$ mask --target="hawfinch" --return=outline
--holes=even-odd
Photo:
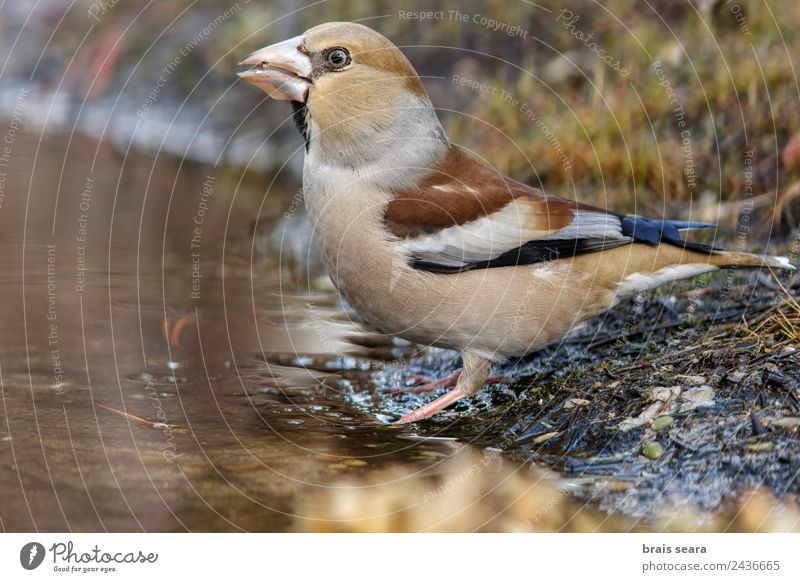
[[[451,391],[399,419],[400,424],[426,418],[484,386],[492,363],[527,354],[556,341],[580,323],[647,289],[729,266],[792,268],[786,258],[729,252],[680,239],[680,231],[713,226],[702,223],[624,215],[563,198],[512,179],[450,141],[440,123],[421,80],[403,53],[381,34],[355,23],[326,23],[290,39],[256,51],[239,63],[254,66],[238,75],[267,92],[272,98],[291,101],[295,121],[305,141],[303,192],[316,243],[338,291],[363,318],[378,329],[414,342],[456,350],[462,354],[463,370],[429,387],[450,386]]]

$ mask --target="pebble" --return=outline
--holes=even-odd
[[[754,453],[757,452],[762,452],[771,450],[775,446],[773,442],[763,442],[750,444],[747,447],[748,452]]]
[[[653,443],[648,443],[643,446],[642,451],[643,455],[648,458],[654,460],[659,458],[663,455],[664,451],[662,445],[656,442],[651,442]]]
[[[590,404],[590,401],[585,399],[579,398],[571,398],[566,401],[564,405],[564,409],[571,409],[575,408],[579,406],[586,406]]]
[[[554,431],[552,432],[548,432],[538,436],[534,440],[533,438],[533,442],[537,444],[543,443],[547,441],[560,434],[560,431]]]
[[[693,387],[682,394],[683,403],[680,409],[681,412],[687,412],[697,408],[713,406],[715,404],[714,391],[711,387],[707,385]]]
[[[747,375],[746,372],[736,370],[728,374],[727,378],[732,382],[737,383],[741,382],[745,377]]]
[[[649,399],[652,403],[640,413],[638,417],[632,418],[626,418],[618,427],[622,432],[644,425],[674,408],[674,400],[681,394],[681,389],[678,385],[671,387],[657,387],[652,389],[649,394]]]
[[[656,387],[652,388],[649,394],[649,401],[655,401],[666,402],[678,396],[681,392],[681,386],[673,386],[671,387]]]
[[[791,430],[797,429],[800,425],[800,417],[785,417],[783,418],[769,421],[770,426],[774,426]]]
[[[677,378],[683,381],[686,385],[693,386],[700,386],[706,384],[707,380],[704,376],[700,375],[678,375]]]
[[[652,430],[659,431],[669,427],[674,423],[674,417],[667,415],[658,418],[653,421],[651,425]]]

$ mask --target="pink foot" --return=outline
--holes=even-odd
[[[461,399],[478,391],[489,379],[488,373],[491,365],[491,361],[475,354],[467,352],[462,355],[463,367],[461,373],[454,374],[441,382],[457,380],[456,385],[453,389],[420,408],[405,415],[395,423],[404,424],[427,418]],[[497,381],[501,378],[496,376],[491,378],[492,381]]]
[[[462,388],[456,388],[420,408],[413,411],[405,415],[394,424],[403,424],[415,422],[419,420],[431,417],[431,416],[468,395]]]
[[[432,392],[443,387],[450,388],[454,387],[462,371],[458,370],[443,379],[433,380],[425,376],[415,376],[413,379],[421,384],[408,387],[394,387],[389,391],[393,394],[401,393],[422,394]],[[485,384],[493,384],[503,381],[505,377],[500,375],[488,376]]]
[[[424,376],[414,376],[415,382],[421,382],[421,384],[409,387],[395,387],[391,389],[391,393],[404,393],[421,394],[431,392],[443,387],[447,387],[451,388],[455,386],[458,378],[462,370],[458,370],[442,379],[434,380]]]

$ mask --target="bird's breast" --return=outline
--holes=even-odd
[[[394,332],[397,306],[396,286],[401,279],[406,283],[414,274],[402,249],[383,227],[384,209],[391,195],[369,185],[352,172],[322,167],[309,170],[307,166],[304,175],[304,193],[314,241],[337,289],[362,317],[380,329]]]

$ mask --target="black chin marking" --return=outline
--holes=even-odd
[[[307,118],[308,114],[308,111],[305,103],[295,101],[291,101],[293,112],[293,117],[296,127],[300,132],[304,139],[306,152],[308,151],[310,143],[310,137]]]

